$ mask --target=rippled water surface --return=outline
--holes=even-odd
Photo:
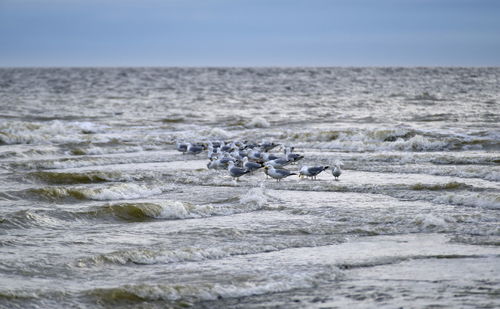
[[[500,70],[496,68],[182,68],[0,69],[0,308],[303,308],[499,308],[500,302]],[[183,155],[174,148],[177,140],[198,142],[219,141],[269,141],[295,147],[306,158],[289,168],[296,171],[303,165],[330,165],[339,160],[345,164],[338,182],[327,169],[315,181],[291,176],[278,183],[259,171],[235,181],[224,171],[207,170],[207,154]]]

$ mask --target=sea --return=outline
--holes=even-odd
[[[500,308],[500,68],[421,67],[219,68],[0,68],[0,308]],[[226,170],[207,169],[208,153],[185,154],[175,150],[178,141],[195,143],[228,142],[280,144],[269,152],[280,156],[287,146],[305,158],[285,167],[295,173],[303,166],[342,164],[342,173],[337,181],[329,168],[313,180],[292,175],[278,182],[259,170],[234,180]]]

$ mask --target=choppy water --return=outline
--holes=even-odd
[[[0,308],[157,308],[190,306],[206,308],[345,308],[500,307],[500,68],[261,68],[257,69],[119,68],[114,69],[0,69]],[[301,164],[330,164],[336,160],[344,161],[344,172],[336,182],[330,172],[322,173],[316,181],[290,177],[278,183],[259,172],[235,182],[225,173],[206,169],[206,155],[188,156],[175,151],[175,139],[196,141],[223,140],[273,141],[293,146],[306,157]]]

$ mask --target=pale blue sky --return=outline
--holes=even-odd
[[[500,1],[494,0],[217,0],[42,0],[0,0],[0,66],[281,66],[500,66]]]

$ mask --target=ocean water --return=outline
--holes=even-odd
[[[0,69],[0,308],[443,308],[500,308],[500,68],[109,68],[27,69]],[[331,165],[338,160],[343,162],[343,173],[336,182],[329,169],[314,180],[291,176],[277,183],[259,171],[235,181],[224,171],[207,170],[207,154],[185,155],[175,150],[175,140],[199,142],[216,141],[270,141],[293,147],[306,158],[289,168],[296,171],[303,165]]]

